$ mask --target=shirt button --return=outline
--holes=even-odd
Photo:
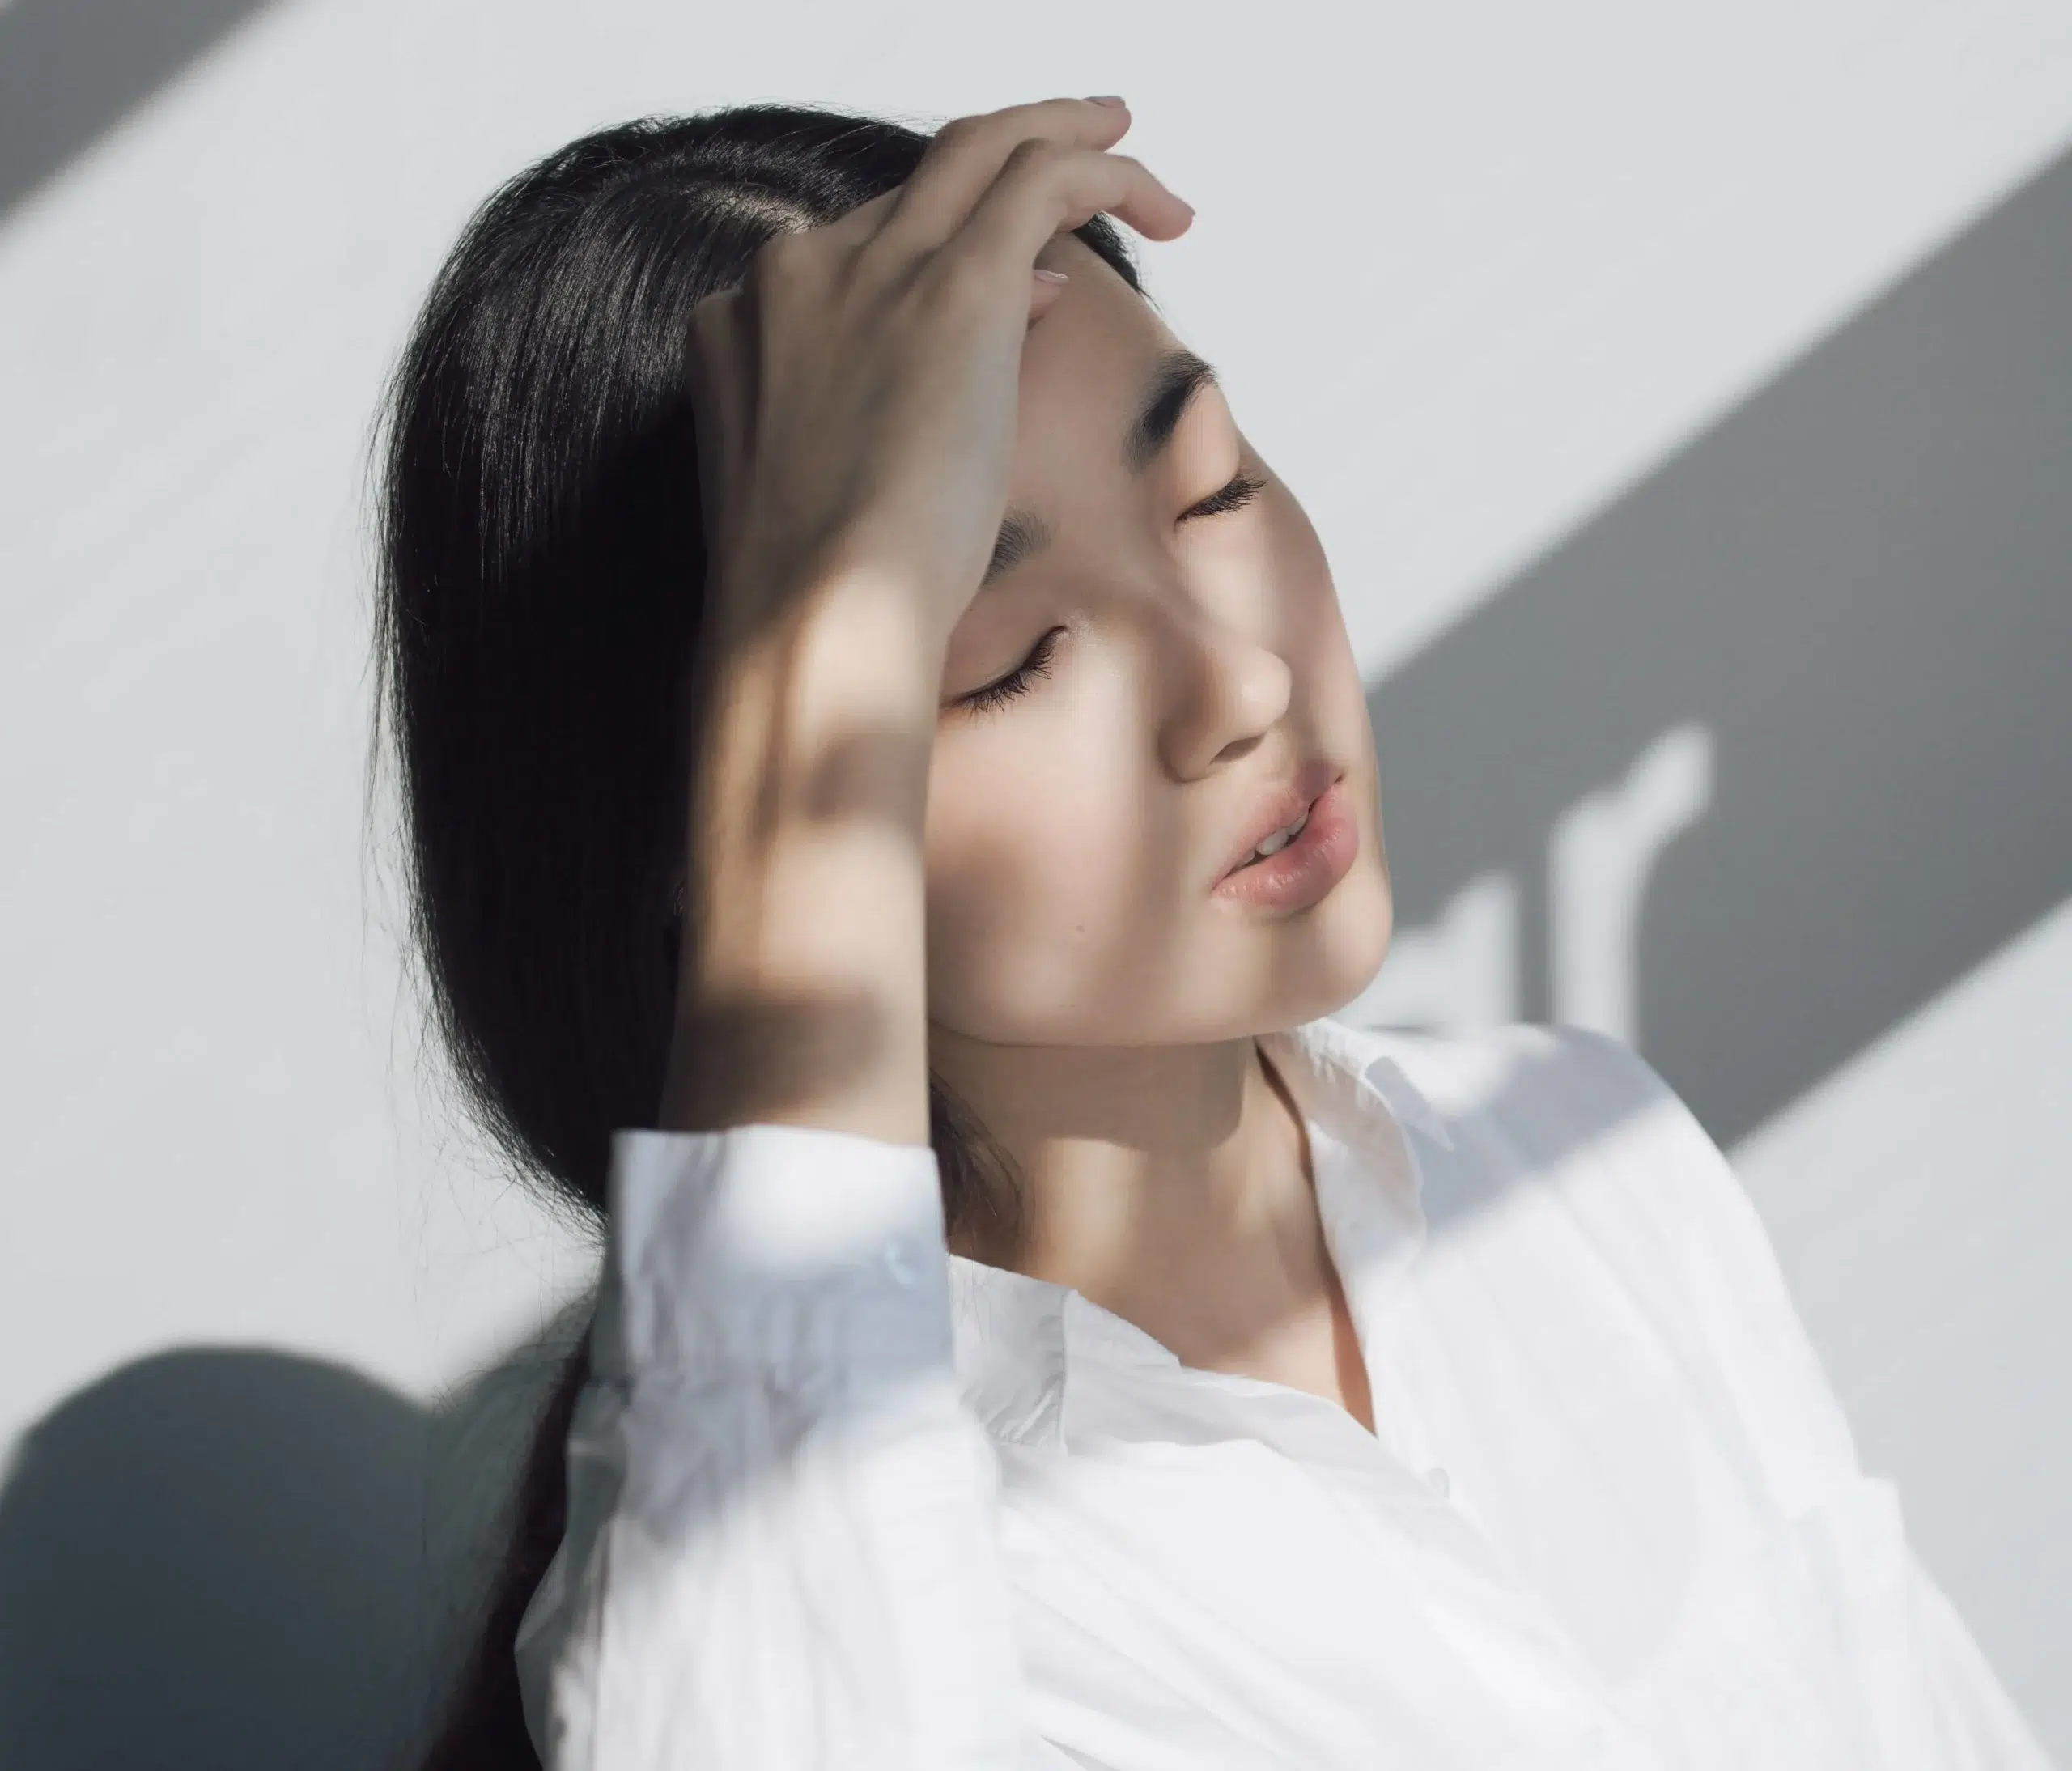
[[[1443,1467],[1435,1466],[1426,1472],[1424,1480],[1431,1492],[1442,1500],[1449,1497],[1450,1491],[1450,1479],[1448,1472]]]
[[[895,1283],[903,1287],[910,1287],[915,1283],[917,1274],[906,1250],[895,1243],[885,1249],[881,1256],[881,1264]]]

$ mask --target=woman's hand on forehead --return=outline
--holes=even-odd
[[[1119,102],[1057,99],[953,120],[936,134],[909,180],[821,228],[778,236],[758,252],[741,287],[704,300],[694,312],[689,360],[715,610],[746,631],[833,577],[863,576],[917,597],[927,635],[941,643],[982,580],[1004,508],[1016,432],[1020,350],[1030,316],[1054,299],[1057,282],[1038,273],[1035,258],[1057,235],[1108,212],[1154,240],[1184,232],[1193,211],[1135,159],[1110,151],[1131,121]]]

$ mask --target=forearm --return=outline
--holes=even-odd
[[[674,1035],[658,1123],[663,1129],[698,1130],[758,1122],[809,1125],[918,1145],[928,1141],[923,826],[942,650],[918,601],[897,584],[849,580],[799,600],[749,638],[721,645],[705,660],[689,814],[690,874]]]
[[[1034,1737],[1013,1631],[1012,1599],[997,1543],[998,1471],[984,1433],[959,1401],[936,1158],[928,1149],[789,1126],[749,1125],[708,1132],[622,1132],[614,1140],[605,1268],[591,1342],[591,1374],[570,1432],[567,1534],[514,1646],[533,1737],[550,1771],[998,1771],[1073,1764]]]

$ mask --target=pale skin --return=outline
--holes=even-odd
[[[714,562],[689,826],[692,893],[663,1127],[791,1123],[925,1145],[931,1062],[1025,1176],[1029,1214],[1013,1246],[952,1246],[970,1257],[1075,1288],[1162,1342],[1186,1365],[1272,1379],[1335,1400],[1372,1430],[1367,1378],[1321,1231],[1302,1122],[1255,1041],[1349,1001],[1375,974],[1388,942],[1391,910],[1365,698],[1321,546],[1297,502],[1238,430],[1222,390],[1198,372],[1157,452],[1126,465],[1123,440],[1180,340],[1071,229],[1105,211],[1153,240],[1183,232],[1192,212],[1115,143],[1129,125],[1127,108],[1058,99],[953,123],[902,189],[762,256],[744,289],[701,306],[690,356]],[[1265,795],[1319,762],[1340,769],[1359,835],[1351,869],[1314,905],[1273,912],[1211,890]],[[980,588],[1010,508],[1048,536]]]

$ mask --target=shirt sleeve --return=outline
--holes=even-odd
[[[1565,1026],[1531,1030],[1559,1048],[1546,1079],[1578,1141],[1611,1126],[1633,1160],[1613,1165],[1628,1175],[1620,1214],[1640,1242],[1628,1272],[1674,1292],[1674,1313],[1692,1333],[1784,1517],[1834,1522],[1830,1590],[1873,1734],[1888,1745],[1887,1763],[1968,1771],[2053,1771],[2046,1756],[1952,1605],[1906,1540],[1895,1484],[1864,1474],[1841,1405],[1801,1321],[1762,1220],[1724,1153],[1661,1076],[1624,1043],[1597,1031]]]
[[[703,1133],[622,1131],[614,1140],[606,1264],[591,1341],[591,1370],[570,1430],[567,1532],[520,1628],[516,1648],[529,1732],[548,1771],[680,1771],[689,1765],[792,1771],[1031,1771],[1076,1764],[1024,1726],[1022,1683],[996,1531],[999,1477],[992,1446],[962,1405],[955,1380],[940,1199],[933,1151],[821,1128],[757,1123]]]

